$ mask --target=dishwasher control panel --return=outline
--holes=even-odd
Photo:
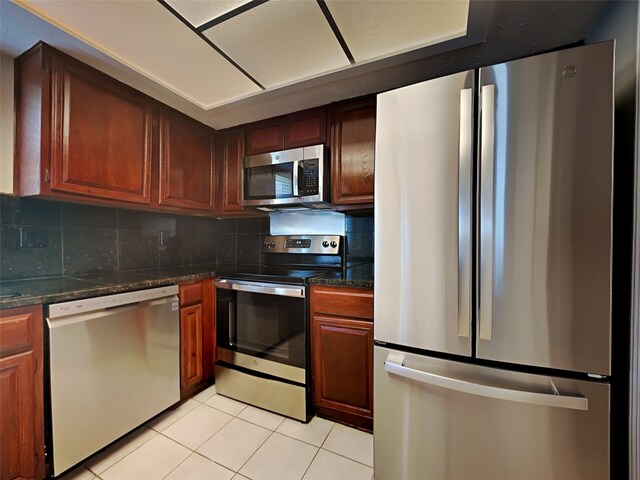
[[[54,304],[49,305],[48,310],[48,318],[57,318],[82,313],[124,306],[137,303],[168,297],[175,297],[178,293],[178,287],[175,285],[168,286],[122,293]],[[176,308],[171,308],[177,311],[177,296],[175,302]]]

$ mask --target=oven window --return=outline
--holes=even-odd
[[[245,168],[245,186],[244,184],[245,199],[250,200],[268,199],[291,198],[293,195],[293,167],[294,163],[279,164]]]
[[[228,321],[219,323],[219,331],[218,344],[230,350],[302,368],[306,367],[306,356],[305,299],[246,292],[233,292],[227,302],[219,297],[218,307],[222,307],[221,301],[227,304],[222,308],[227,311],[226,317]]]

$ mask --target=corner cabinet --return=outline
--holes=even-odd
[[[201,125],[189,118],[174,112],[163,110],[160,113],[160,157],[159,204],[189,209],[213,212],[214,206],[214,138],[212,130]]]
[[[310,299],[311,325],[312,387],[314,405],[319,416],[349,424],[371,431],[373,426],[373,290],[360,288],[312,286]]]
[[[233,129],[220,132],[216,135],[216,157],[217,179],[216,190],[217,192],[216,213],[221,214],[237,214],[243,212],[245,208],[241,206],[242,194],[242,162],[244,154],[245,138],[245,133],[244,129]]]
[[[0,310],[0,423],[2,430],[0,437],[0,479],[5,480],[43,479],[45,475],[44,448],[43,385],[43,319],[41,306]]]
[[[39,44],[16,59],[16,130],[14,191],[21,196],[39,196],[56,199],[199,213],[214,212],[214,130],[177,112],[134,89],[44,44]]]
[[[332,203],[337,206],[367,205],[373,208],[374,194],[374,174],[376,119],[376,99],[374,97],[341,103],[332,106],[331,115],[331,159]]]
[[[181,395],[182,399],[189,397],[203,386],[209,383],[213,376],[215,359],[215,301],[213,297],[216,293],[211,280],[198,281],[179,285],[180,313],[180,375]]]

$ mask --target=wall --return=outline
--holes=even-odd
[[[0,55],[0,193],[13,193],[13,155],[14,127],[13,114],[14,108],[13,83],[13,58],[6,55]]]
[[[260,264],[261,228],[268,230],[268,219],[217,219],[57,202],[0,195],[0,280],[62,275],[74,275],[150,269],[159,269],[178,266],[226,263]],[[26,236],[45,245],[40,247],[20,247],[21,238],[28,243]]]

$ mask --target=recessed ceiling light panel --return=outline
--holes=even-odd
[[[321,75],[350,65],[348,60],[316,1],[305,0],[272,0],[222,22],[203,32],[208,38],[263,85],[268,88],[285,85],[296,81]]]
[[[326,0],[327,5],[356,62],[363,62],[390,56],[466,35],[469,6],[469,0],[432,0],[426,1],[404,0],[378,0],[374,1],[352,0]]]

